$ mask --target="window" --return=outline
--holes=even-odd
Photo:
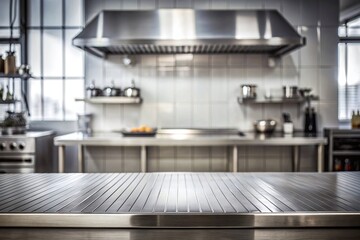
[[[347,120],[351,119],[352,111],[360,110],[360,66],[359,68],[360,60],[360,18],[358,18],[339,27],[339,31],[340,41],[338,49],[339,53],[339,74],[338,78],[339,92],[339,120]]]
[[[82,102],[75,102],[75,98],[82,98],[84,94],[84,55],[83,51],[72,46],[72,38],[82,30],[83,26],[83,0],[30,0],[28,3],[28,22],[27,26],[28,40],[28,60],[32,73],[34,77],[28,81],[28,93],[31,116],[31,120],[76,120],[76,114],[84,112],[84,106]]]

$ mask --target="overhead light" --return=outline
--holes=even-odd
[[[124,65],[127,66],[134,66],[136,64],[136,60],[135,57],[130,56],[126,55],[122,58],[124,59],[122,60]]]

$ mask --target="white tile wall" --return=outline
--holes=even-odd
[[[338,41],[338,37],[332,37],[337,34],[339,28],[335,27],[323,27],[321,28],[320,39],[321,39],[320,46],[321,46],[320,51],[321,51],[320,58],[320,62],[321,66],[337,66],[337,52],[335,51],[328,51],[328,49],[330,49],[337,45]]]
[[[176,6],[176,2],[173,0],[172,1],[166,0],[158,0],[158,8],[175,8]]]
[[[317,26],[319,23],[320,18],[319,15],[319,1],[317,0],[301,0],[301,25],[304,26]],[[323,1],[324,3],[326,2],[324,1]]]
[[[228,1],[220,0],[212,0],[210,1],[211,9],[227,9],[228,5]]]
[[[320,21],[322,26],[328,26],[337,27],[339,23],[338,22],[338,18],[333,17],[336,16],[338,16],[339,12],[339,7],[338,9],[339,3],[339,1],[337,0],[328,0],[327,2],[327,6],[323,8],[321,4],[319,9],[320,13]],[[322,4],[322,2],[319,3]]]
[[[206,0],[193,0],[193,5],[195,9],[209,9],[210,7],[210,1]]]
[[[138,9],[140,0],[123,0],[122,3],[122,8],[125,9],[131,10]]]
[[[142,103],[142,107],[141,109],[139,122],[141,123],[145,123],[145,122],[150,126],[156,126],[158,122],[158,117],[156,109],[157,108],[157,104],[155,103]]]
[[[315,67],[311,67],[307,68],[301,68],[300,70],[300,74],[299,87],[309,87],[312,89],[312,93],[318,95],[319,95],[319,86],[318,75],[319,69]]]
[[[184,127],[191,126],[192,124],[192,117],[191,119],[192,113],[192,109],[193,105],[190,103],[176,103],[175,108],[175,117],[176,117],[175,121],[175,125],[178,127]]]
[[[139,8],[142,9],[146,10],[151,9],[156,9],[156,2],[158,1],[154,0],[140,0],[139,4]]]
[[[299,74],[299,69],[295,67],[287,67],[289,68],[284,68],[283,71],[282,82],[282,86],[298,86],[299,84],[299,78],[300,72]]]
[[[214,128],[225,128],[229,126],[228,123],[228,114],[229,116],[228,110],[228,106],[226,102],[222,103],[213,103],[211,106],[211,127]]]
[[[193,106],[193,122],[192,126],[195,127],[200,127],[204,128],[211,127],[211,123],[210,118],[211,114],[210,105],[209,103],[194,103]]]
[[[90,21],[93,17],[95,17],[97,13],[103,9],[104,9],[104,5],[103,5],[105,1],[91,0],[87,0],[85,3],[85,9],[86,7],[85,13],[86,23]]]
[[[301,65],[302,67],[311,66],[317,66],[319,61],[319,55],[320,49],[319,44],[320,36],[319,29],[318,27],[310,26],[302,26],[301,29],[301,34],[305,37],[306,37],[307,42],[306,43],[306,47],[304,47],[299,50],[300,52],[300,59]]]
[[[279,11],[280,13],[282,10],[282,1],[280,0],[266,0],[268,1],[264,1],[264,8],[267,9],[274,9]]]
[[[108,0],[104,2],[104,9],[117,10],[121,9],[122,5],[122,1],[116,0]]]
[[[104,114],[106,117],[107,118],[103,118],[103,127],[104,131],[110,131],[116,129],[121,129],[121,119],[123,119],[122,112],[122,108],[121,106],[110,104],[112,105],[105,105],[104,108]]]
[[[296,129],[303,129],[303,114],[304,106],[288,105],[263,105],[253,106],[239,105],[236,98],[240,93],[240,84],[253,83],[258,84],[258,96],[263,97],[267,89],[271,89],[273,96],[281,95],[283,85],[297,85],[301,87],[311,87],[314,93],[320,95],[320,101],[312,104],[318,112],[318,126],[337,126],[337,42],[338,0],[228,0],[224,1],[212,0],[125,0],[121,1],[111,0],[100,1],[88,0],[85,3],[87,21],[102,9],[146,9],[169,8],[224,9],[277,9],[307,40],[306,46],[283,57],[276,68],[267,68],[267,56],[261,55],[158,55],[136,56],[137,65],[129,69],[122,65],[121,56],[109,56],[106,61],[86,53],[86,76],[88,85],[93,79],[98,86],[103,87],[110,84],[111,80],[123,88],[129,86],[133,78],[141,89],[144,101],[140,106],[86,105],[86,111],[95,114],[94,129],[109,131],[144,124],[160,127],[236,127],[243,130],[253,130],[252,122],[261,118],[273,118],[280,121],[282,112],[290,112]],[[148,171],[226,171],[229,167],[226,160],[230,155],[227,147],[150,147],[148,155]],[[240,147],[239,152],[239,171],[291,171],[291,148],[281,147]],[[139,171],[139,148],[95,148],[86,148],[86,171]],[[314,171],[316,167],[315,160],[316,154],[314,148],[303,148],[301,159],[303,171]]]
[[[321,68],[320,70],[319,89],[320,87],[319,95],[323,103],[324,102],[333,102],[331,103],[337,102],[338,84],[337,77],[337,67],[334,67],[330,68]]]
[[[300,4],[301,6],[301,1],[297,0],[293,1],[294,0],[282,0],[282,6],[283,12],[282,12],[284,16],[292,25],[297,26],[301,24],[301,11]]]
[[[230,0],[229,3],[229,9],[246,9],[247,5],[247,2],[249,1],[243,0]]]
[[[227,76],[227,69],[225,68],[212,67],[210,71],[211,75],[210,86],[210,101],[213,103],[226,103],[228,99],[227,93],[228,89]]]

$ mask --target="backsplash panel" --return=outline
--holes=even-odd
[[[144,102],[140,105],[86,105],[86,112],[94,114],[94,131],[109,131],[146,124],[156,127],[234,127],[246,131],[251,131],[253,121],[263,118],[272,118],[281,122],[281,112],[290,112],[296,129],[302,129],[304,106],[290,105],[238,105],[237,98],[240,94],[240,85],[250,83],[258,85],[258,96],[262,98],[269,89],[273,96],[282,96],[282,85],[295,85],[313,88],[313,93],[320,96],[320,101],[312,103],[318,114],[318,128],[337,126],[337,50],[338,0],[260,0],[256,1],[238,0],[219,1],[201,0],[178,1],[172,0],[142,0],[104,1],[86,0],[85,5],[85,13],[87,21],[100,11],[114,6],[118,9],[194,8],[199,9],[277,9],[307,40],[306,46],[279,59],[275,68],[269,68],[267,55],[228,55],[224,54],[214,55],[152,55],[136,56],[137,65],[129,68],[123,65],[121,55],[112,55],[105,60],[86,54],[85,58],[87,86],[93,79],[98,87],[109,86],[113,80],[117,86],[125,87],[130,86],[132,78],[141,89]],[[149,151],[149,171],[226,171],[228,164],[226,160],[229,155],[227,148],[205,147],[201,148],[181,147],[158,148],[153,146]],[[277,148],[265,147],[242,147],[239,152],[239,171],[291,171],[291,148],[281,147]],[[136,171],[140,169],[138,148],[114,148],[110,147],[103,150],[96,148],[86,148],[87,171]],[[316,156],[314,148],[303,148],[301,159],[301,171],[312,171],[316,170]],[[94,162],[95,156],[100,159],[98,163]],[[276,128],[281,131],[281,124]]]

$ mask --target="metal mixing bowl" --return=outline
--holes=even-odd
[[[263,133],[270,133],[274,131],[276,127],[277,123],[275,120],[271,119],[266,119],[268,120],[259,120],[254,123],[254,127],[256,131],[256,132]]]

